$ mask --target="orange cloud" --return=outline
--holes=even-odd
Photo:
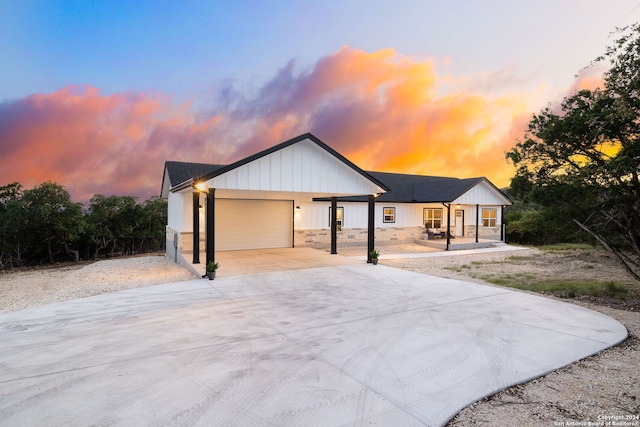
[[[69,86],[51,94],[37,94],[0,105],[0,186],[17,180],[27,187],[52,179],[68,188],[76,201],[87,200],[95,194],[126,194],[147,197],[159,193],[164,160],[175,160],[218,163],[231,162],[304,132],[312,132],[361,167],[370,170],[462,177],[485,176],[499,186],[507,185],[515,170],[505,162],[504,155],[522,135],[532,115],[527,103],[540,94],[507,92],[516,79],[508,69],[467,76],[452,76],[439,70],[442,65],[432,59],[408,58],[390,48],[370,53],[344,46],[305,70],[297,70],[295,62],[288,63],[253,94],[244,93],[237,87],[222,88],[207,112],[196,112],[190,103],[178,105],[162,94],[132,92],[104,95],[92,86]],[[575,84],[583,85],[590,80],[583,78]]]
[[[129,93],[104,96],[95,88],[88,86],[68,86],[52,94],[38,94],[0,105],[0,153],[2,160],[0,171],[0,186],[17,180],[27,188],[50,179],[65,186],[76,200],[87,200],[96,193],[113,194],[127,194],[145,197],[158,193],[163,162],[167,157],[182,158],[181,146],[188,145],[193,149],[216,154],[203,144],[216,127],[217,121],[215,117],[199,121],[188,109],[172,106],[170,100],[157,94]]]

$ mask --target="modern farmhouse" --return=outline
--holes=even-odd
[[[439,239],[447,250],[452,248],[454,239],[504,241],[503,208],[513,202],[486,178],[463,179],[364,171],[311,134],[305,134],[228,165],[176,162],[166,161],[161,196],[168,198],[167,254],[177,260],[183,256],[189,263],[200,263],[200,251],[204,252],[207,260],[215,259],[215,251],[312,246],[331,246],[331,253],[337,253],[338,244],[367,243],[367,254],[377,244],[394,241]]]

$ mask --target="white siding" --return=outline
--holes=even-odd
[[[421,226],[423,219],[423,208],[427,207],[434,208],[443,208],[443,214],[446,219],[446,210],[443,205],[411,204],[377,202],[375,205],[375,227],[408,227]],[[301,212],[295,223],[296,229],[312,229],[329,228],[329,208],[331,204],[327,202],[318,202],[298,203],[296,200],[296,206],[301,206]],[[368,203],[353,203],[338,202],[338,207],[344,207],[344,227],[349,228],[368,228]],[[383,218],[383,209],[386,207],[396,207],[396,223],[384,223]]]
[[[185,196],[191,197],[190,193],[187,194],[183,193],[176,193],[170,192],[168,195],[168,226],[178,231],[187,231],[185,220],[186,216],[191,213],[191,208],[184,205]],[[189,225],[188,230],[192,229],[191,225]]]
[[[383,192],[380,188],[350,167],[339,161],[332,155],[309,140],[305,140],[282,149],[232,170],[211,180],[207,184],[211,187],[218,189],[274,191],[320,193],[335,195],[358,194],[362,195]]]
[[[482,205],[511,205],[511,201],[509,200],[486,181],[482,181],[457,199],[452,202],[453,205],[459,204],[464,205],[464,204],[471,205],[479,204]]]

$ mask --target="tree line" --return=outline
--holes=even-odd
[[[598,242],[617,256],[631,274],[639,280],[640,258],[640,24],[627,28],[618,30],[618,39],[594,63],[609,62],[609,69],[604,73],[601,87],[593,90],[582,90],[565,98],[559,106],[549,106],[533,116],[524,137],[505,156],[518,168],[508,191],[516,202],[505,214],[508,241],[526,244],[549,244],[561,242]],[[95,195],[85,206],[72,202],[65,188],[52,182],[46,182],[30,190],[24,190],[18,182],[0,188],[0,268],[70,259],[95,259],[99,257],[163,250],[165,244],[166,200],[154,197],[141,204],[132,197]]]
[[[132,196],[106,196],[97,194],[86,204],[74,203],[65,187],[50,181],[26,190],[17,182],[0,187],[0,269],[65,261],[75,261],[122,255],[128,255],[165,250],[165,228],[167,221],[167,204],[165,199],[154,197],[140,203]]]
[[[509,239],[525,243],[549,243],[582,240],[596,241],[616,255],[626,268],[636,279],[640,278],[634,271],[640,268],[640,148],[640,25],[636,24],[630,27],[618,30],[618,39],[593,63],[608,62],[609,68],[604,74],[601,87],[593,90],[582,90],[564,99],[559,107],[549,106],[533,116],[525,136],[506,156],[518,169],[512,180],[510,191],[516,201],[506,218]]]

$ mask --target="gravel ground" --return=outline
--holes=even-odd
[[[513,387],[475,403],[458,414],[448,426],[536,426],[599,425],[640,426],[640,361],[638,357],[640,346],[640,315],[637,302],[615,303],[605,300],[573,300],[562,300],[575,303],[611,316],[626,325],[630,337],[622,344],[558,370],[544,377]],[[70,265],[54,268],[40,268],[0,274],[0,313],[130,288],[194,279],[192,274],[162,256],[151,256],[108,260],[88,264]],[[379,263],[413,271],[488,284],[481,279],[496,274],[535,274],[541,277],[594,277],[612,280],[629,280],[625,272],[603,253],[595,260],[578,253],[569,257],[558,256],[533,250],[524,251],[443,257],[390,260],[381,259]],[[417,245],[393,245],[380,248],[381,254],[427,252],[432,249]],[[343,247],[338,250],[341,255],[362,255],[362,247]]]
[[[0,313],[15,311],[30,307],[50,304],[66,300],[85,297],[127,289],[195,279],[194,275],[164,256],[146,256],[142,257],[123,258],[100,261],[91,263],[65,264],[57,267],[22,269],[10,272],[0,272]]]

